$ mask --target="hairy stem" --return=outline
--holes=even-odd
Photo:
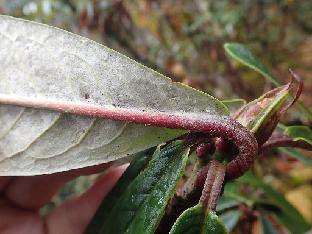
[[[200,198],[200,202],[202,203],[205,208],[206,212],[209,211],[213,210],[214,211],[216,209],[217,201],[220,195],[222,188],[225,176],[225,172],[226,170],[225,166],[216,160],[212,160],[209,164],[209,166],[207,174],[206,179],[202,193],[202,195]]]
[[[231,118],[226,116],[216,116],[208,115],[207,118],[200,117],[195,117],[191,115],[169,114],[163,112],[159,112],[135,110],[131,110],[124,108],[101,106],[89,104],[50,100],[51,99],[19,98],[6,97],[6,95],[0,95],[0,103],[27,107],[47,109],[56,111],[88,116],[129,122],[176,129],[184,129],[196,132],[202,132],[206,134],[210,137],[218,137],[226,139],[233,142],[237,147],[239,151],[238,155],[227,165],[226,174],[227,179],[234,179],[244,174],[252,165],[257,154],[258,147],[256,139],[247,129]]]

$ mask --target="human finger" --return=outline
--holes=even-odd
[[[11,202],[20,207],[26,209],[36,210],[40,208],[50,201],[51,199],[59,190],[65,183],[73,179],[78,176],[83,175],[87,175],[101,172],[102,171],[111,165],[111,163],[103,164],[96,166],[89,167],[58,173],[47,175],[34,176],[30,176],[12,177],[11,181],[6,185],[5,191],[3,191],[3,196]]]
[[[86,192],[80,196],[73,199],[67,201],[61,206],[52,211],[46,218],[46,226],[49,234],[65,233],[69,234],[73,234],[82,233],[93,216],[104,197],[105,197],[115,184],[125,170],[127,166],[122,166],[115,169],[108,174],[104,176],[99,180]]]

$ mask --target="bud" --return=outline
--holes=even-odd
[[[208,155],[212,155],[214,153],[215,149],[214,145],[210,142],[204,142],[200,144],[199,144],[196,149],[196,153],[199,158],[204,158],[208,156]]]
[[[278,123],[281,117],[296,101],[299,97],[301,93],[303,85],[302,81],[298,79],[298,77],[291,72],[294,77],[288,85],[281,86],[270,91],[266,93],[259,98],[249,103],[244,106],[234,114],[233,118],[252,132],[257,140],[259,146],[262,146],[268,139],[272,134]],[[298,85],[295,97],[290,94],[291,90],[295,87],[295,80],[298,81]],[[292,97],[294,99],[290,102],[288,102],[288,98]]]

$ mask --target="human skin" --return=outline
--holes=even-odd
[[[124,171],[127,166],[122,166],[115,169],[98,180],[83,194],[66,201],[60,206],[56,208],[44,217],[40,216],[39,212],[42,207],[47,204],[65,183],[81,175],[88,175],[100,172],[109,167],[109,163],[97,166],[48,175],[24,177],[0,177],[0,234],[57,234],[61,233],[72,234],[81,234],[95,213],[98,206],[117,181]]]

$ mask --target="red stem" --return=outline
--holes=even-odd
[[[209,163],[204,186],[200,200],[204,207],[206,212],[211,210],[215,210],[216,209],[217,201],[221,193],[222,188],[225,176],[225,170],[226,172],[225,166],[216,160],[213,160]]]
[[[257,142],[254,136],[244,127],[229,117],[225,116],[213,116],[209,115],[207,119],[199,118],[185,114],[186,115],[170,115],[162,112],[158,112],[135,110],[131,110],[124,108],[97,105],[72,102],[59,101],[47,99],[40,99],[21,97],[17,97],[15,98],[10,95],[0,95],[0,103],[35,108],[49,109],[56,111],[101,118],[123,121],[169,128],[176,129],[184,129],[192,131],[205,133],[210,137],[220,137],[232,141],[237,147],[239,151],[238,155],[233,160],[227,164],[226,173],[227,179],[234,179],[244,174],[252,165],[256,157],[258,148]]]

